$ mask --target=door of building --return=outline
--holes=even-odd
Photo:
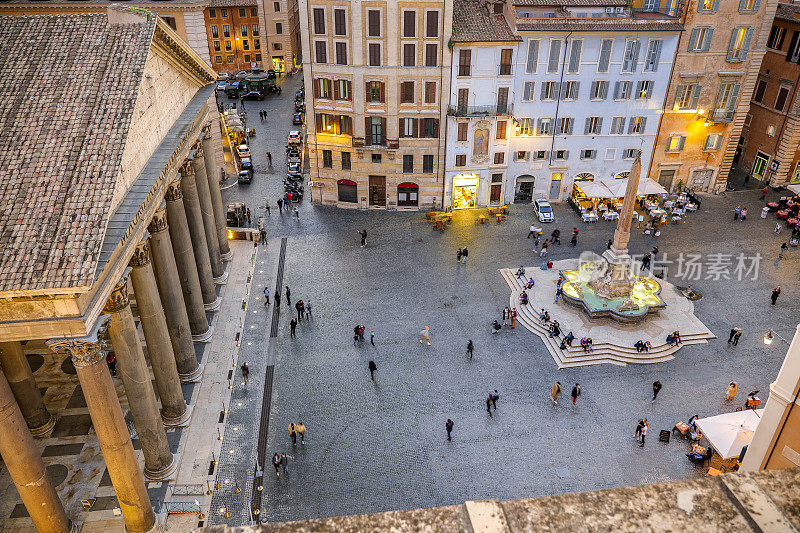
[[[671,187],[677,170],[671,169],[662,169],[659,174],[658,181],[659,185],[660,185],[669,191]]]
[[[386,206],[386,180],[385,176],[369,176],[369,206],[384,207]]]
[[[499,205],[501,201],[502,184],[491,184],[490,189],[490,205]]]
[[[559,198],[561,188],[562,174],[560,173],[553,173],[552,175],[550,188],[549,195],[549,199],[554,200],[558,200]]]

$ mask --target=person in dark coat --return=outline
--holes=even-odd
[[[368,364],[368,367],[370,372],[371,380],[375,381],[374,380],[374,373],[377,369],[377,367],[374,361],[370,360]]]

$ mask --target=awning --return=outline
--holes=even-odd
[[[589,198],[612,198],[616,196],[601,182],[595,182],[587,181],[585,182],[578,182],[573,184],[577,187]]]
[[[765,409],[755,410],[746,409],[746,410],[734,412],[696,420],[697,425],[719,455],[724,459],[738,457],[743,446],[749,445]]]
[[[341,179],[337,181],[337,184],[342,185],[357,186],[357,183],[351,180],[347,179]]]
[[[663,194],[667,193],[666,189],[650,178],[640,178],[637,190],[637,195]],[[629,178],[622,178],[624,179],[605,180],[595,183],[602,183],[611,193],[613,198],[614,197],[620,198],[625,196]]]
[[[798,195],[800,195],[800,184],[789,184],[788,186],[787,184],[787,189]]]
[[[667,190],[652,179],[644,177],[640,179],[638,186],[637,195],[667,194]]]
[[[398,185],[398,188],[409,188],[418,189],[419,187],[416,183],[408,182],[403,182]]]

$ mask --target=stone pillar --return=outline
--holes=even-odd
[[[221,304],[221,300],[216,294],[205,231],[197,185],[196,177],[191,163],[187,162],[181,168],[181,188],[183,193],[185,212],[201,288],[204,305],[206,310],[217,310]]]
[[[0,364],[27,425],[33,437],[40,437],[48,434],[55,424],[55,420],[48,411],[46,407],[20,343],[16,342],[1,342],[0,347]]]
[[[220,284],[224,284],[227,279],[224,263],[221,258],[219,243],[211,198],[205,164],[205,159],[203,155],[202,145],[199,143],[194,146],[195,151],[195,155],[192,160],[192,164],[195,171],[196,183],[202,215],[203,222],[209,253],[210,261],[215,283]]]
[[[103,312],[110,313],[109,330],[112,345],[117,359],[118,371],[122,379],[136,430],[141,444],[144,457],[144,473],[147,478],[160,481],[169,479],[176,470],[178,465],[170,451],[163,423],[159,415],[158,404],[150,380],[149,372],[129,303],[126,277],[115,286]]]
[[[202,374],[203,369],[198,363],[191,334],[187,313],[172,247],[167,228],[167,218],[166,209],[162,206],[155,213],[148,227],[150,234],[150,243],[156,280],[168,328],[179,377],[182,383],[197,381]]]
[[[149,357],[155,378],[161,404],[161,414],[164,424],[168,426],[181,426],[187,423],[191,415],[191,410],[187,408],[181,389],[171,342],[150,259],[148,239],[146,239],[138,244],[130,263],[132,269],[131,274],[136,302],[143,329]]]
[[[134,532],[147,532],[155,525],[155,516],[145,487],[143,475],[139,468],[130,437],[102,349],[97,340],[97,325],[91,335],[80,339],[52,340],[47,343],[54,351],[67,354],[71,356],[104,458],[125,522],[127,531]]]
[[[217,166],[214,155],[214,144],[212,128],[219,129],[219,125],[215,119],[206,125],[203,129],[202,147],[205,161],[206,173],[208,179],[209,187],[221,257],[225,261],[229,261],[232,257],[232,252],[230,248],[227,236],[227,225],[226,214],[222,199],[219,178],[216,171]]]
[[[190,329],[194,341],[203,342],[210,342],[213,332],[213,328],[209,326],[205,312],[203,298],[186,216],[181,188],[181,181],[179,177],[168,186],[165,196],[169,233],[188,317]],[[213,280],[209,277],[209,285],[213,291]]]
[[[55,488],[47,476],[45,467],[19,406],[6,377],[0,372],[0,454],[31,518],[35,528],[40,533],[66,533],[70,531],[70,525],[63,507]]]

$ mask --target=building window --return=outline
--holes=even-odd
[[[416,48],[414,44],[403,44],[403,66],[415,66],[416,60]]]
[[[438,138],[439,134],[438,130],[439,120],[434,118],[423,118],[423,132],[422,137],[429,138]]]
[[[280,12],[281,10],[281,6],[279,1],[275,1],[274,0],[273,5],[274,12]]]
[[[509,87],[498,87],[497,102],[497,113],[506,113],[508,110],[508,103]]]
[[[773,26],[767,42],[767,47],[772,49],[779,50],[781,49],[785,35],[785,27],[779,26]]]
[[[261,49],[260,40],[261,39],[254,39],[254,48],[255,50],[259,50]]]
[[[350,170],[351,168],[351,156],[350,152],[342,152],[341,155],[342,159],[341,160],[341,166],[342,170]]]
[[[774,137],[776,132],[776,127],[773,125],[769,125],[767,128],[766,132],[769,137]]]
[[[517,126],[517,135],[532,135],[532,119],[527,117],[522,118],[518,119]]]
[[[273,50],[278,51],[282,50],[282,43],[273,43]]]
[[[402,82],[400,85],[400,103],[414,103],[414,82]]]
[[[551,81],[547,81],[543,83],[541,91],[541,100],[555,100],[558,95],[559,82]]]
[[[457,141],[467,141],[468,131],[468,123],[462,122],[457,123]]]
[[[618,81],[615,83],[614,100],[626,100],[630,98],[631,94],[632,82],[630,81]]]
[[[232,51],[232,46],[231,41],[225,41],[225,50],[228,51]]]
[[[378,43],[369,43],[368,47],[369,63],[370,66],[381,66],[381,45]]]
[[[434,38],[439,36],[439,24],[438,19],[439,11],[427,11],[426,14],[426,37],[434,37]]]
[[[637,85],[636,95],[636,99],[649,99],[652,95],[654,82],[651,80],[640,80]]]
[[[786,61],[797,63],[800,63],[800,39],[798,38],[800,35],[800,31],[795,31],[790,42],[787,52]]]
[[[713,112],[713,119],[723,121],[729,121],[733,119],[736,104],[738,100],[738,96],[740,89],[740,84],[736,83],[722,83],[719,89]]]
[[[604,156],[604,160],[609,161],[615,160],[616,158],[616,148],[606,148],[605,154]]]
[[[318,35],[323,35],[326,33],[325,28],[325,12],[324,8],[314,8],[312,12],[313,14],[313,23],[314,33]]]
[[[466,166],[466,155],[464,154],[457,154],[455,157],[455,166],[457,167],[461,167]]]
[[[568,81],[566,82],[562,82],[561,87],[561,100],[574,100],[578,98],[579,82],[577,81]]]
[[[600,73],[604,73],[608,72],[609,68],[610,60],[612,49],[613,39],[603,39],[601,42],[601,47],[598,61],[597,72]]]
[[[258,54],[255,54],[255,61],[260,62],[262,59],[262,57],[260,53],[256,53]]]
[[[242,18],[246,17],[246,9],[244,8],[239,8],[239,17]]]
[[[568,68],[567,71],[574,74],[578,73],[580,65],[581,58],[582,44],[582,40],[572,40],[571,45]]]
[[[760,0],[740,0],[739,7],[739,12],[754,12],[759,10],[760,4]]]
[[[381,163],[382,159],[382,155],[378,153],[375,153],[371,154],[371,159],[372,163],[377,163],[377,164]]]
[[[216,25],[212,25],[211,28],[212,38],[216,39],[220,38],[219,37],[218,27]]]
[[[499,74],[502,75],[511,75],[512,65],[512,61],[513,49],[501,49],[500,67]]]
[[[638,156],[639,150],[634,148],[629,148],[631,149],[627,149],[623,150],[623,153],[622,158],[627,160],[634,159]]]
[[[499,165],[504,163],[504,158],[505,152],[495,152],[494,155],[494,164]]]
[[[434,155],[423,155],[423,168],[422,173],[433,173],[434,161]]]
[[[438,65],[438,44],[425,44],[425,66],[434,67]]]
[[[247,39],[243,39],[242,42],[242,47],[244,51],[249,51],[249,42]]]
[[[753,99],[755,102],[762,103],[766,88],[767,88],[767,80],[759,80],[754,95]]]
[[[216,9],[211,8],[210,10],[209,8],[209,17],[212,18],[216,18]]]
[[[622,67],[622,72],[635,72],[638,60],[640,41],[637,39],[630,39],[626,41],[626,45]]]
[[[584,134],[600,134],[602,125],[602,117],[592,116],[594,117],[587,117],[586,122],[585,130]]]
[[[629,118],[628,134],[642,134],[645,132],[646,122],[646,117],[638,116]]]
[[[366,98],[367,102],[384,102],[384,86],[383,82],[375,81],[367,81],[366,84]]]
[[[436,82],[425,82],[425,99],[424,104],[436,104]]]
[[[523,161],[527,160],[527,151],[516,151],[515,154],[515,161]]]
[[[227,18],[228,16],[228,14],[227,9],[221,9],[220,13],[222,18]]]
[[[250,57],[252,57],[248,54],[244,54],[244,59],[245,63],[249,63],[250,61]]]
[[[775,103],[775,109],[779,111],[783,111],[789,92],[789,88],[782,86],[779,90]]]
[[[280,35],[283,33],[282,28],[282,23],[279,23],[279,22],[275,24],[276,30],[276,34]]]
[[[556,134],[564,134],[568,135],[572,134],[574,122],[574,118],[570,117],[560,117],[558,121]]]
[[[581,153],[580,158],[583,160],[592,160],[596,158],[596,150],[590,149],[583,149],[585,150],[581,150]]]
[[[699,100],[700,94],[702,87],[698,84],[682,84],[677,86],[673,110],[695,109]]]
[[[597,80],[592,82],[590,93],[590,99],[595,100],[602,100],[606,99],[608,90],[609,82],[602,80]]]
[[[217,64],[221,64],[223,62],[222,57],[221,55],[217,55],[216,57],[215,55],[215,61]]]
[[[327,63],[327,52],[326,47],[327,43],[324,41],[315,41],[315,55],[316,63],[322,64]]]
[[[351,180],[343,179],[337,181],[338,202],[354,203],[358,203],[358,190],[357,183]]]
[[[496,136],[495,134],[496,139],[501,140],[506,139],[506,132],[507,122],[504,120],[500,121],[497,121],[496,132]]]
[[[217,52],[221,51],[220,41],[213,41],[213,48],[215,52]]]
[[[347,48],[347,42],[335,42],[336,63],[340,65],[348,65]]]
[[[561,44],[562,44],[561,39],[551,39],[549,52],[547,72],[550,73],[555,73],[559,71]]]
[[[403,161],[402,159],[403,169],[403,173],[413,173],[413,155],[403,155]]]
[[[746,60],[751,42],[753,32],[753,28],[745,27],[736,27],[732,32],[730,44],[726,59],[730,62],[742,62]]]
[[[623,134],[624,132],[625,117],[621,117],[617,116],[612,118],[611,126],[609,134],[616,135]]]
[[[316,81],[315,93],[315,97],[323,99],[331,99],[331,80],[326,78],[317,78]]]
[[[648,49],[645,57],[644,72],[657,72],[662,46],[662,40],[658,39],[651,39],[648,45]]]
[[[381,117],[365,117],[370,126],[367,131],[371,146],[372,145],[384,145],[386,132],[385,127],[385,123],[386,119]]]
[[[227,55],[226,58],[226,62],[229,63],[233,63],[234,61],[234,55]]]
[[[723,134],[719,133],[714,133],[707,136],[704,146],[704,151],[714,151],[720,149],[722,142],[723,138]]]
[[[548,151],[544,150],[539,150],[537,151],[533,151],[532,154],[532,160],[543,160],[547,158]]]
[[[537,120],[537,135],[541,136],[546,135],[550,135],[552,131],[552,119],[548,117],[543,117]],[[530,132],[530,121],[527,130]],[[529,121],[530,119],[526,119]]]
[[[330,150],[323,150],[323,167],[326,168],[332,168],[332,151]]]
[[[563,161],[567,160],[568,158],[569,151],[561,149],[562,150],[556,150],[554,153],[554,157],[556,160]]]
[[[230,36],[230,26],[228,25],[223,25],[223,36],[227,38],[231,37]]]
[[[707,52],[710,48],[714,32],[714,28],[710,27],[697,27],[692,30],[689,41],[688,47],[688,51],[693,52]]]
[[[368,10],[368,37],[381,37],[381,12],[378,10]]]
[[[527,56],[526,65],[526,73],[535,73],[537,69],[538,65],[539,45],[539,40],[530,40],[528,44]]]
[[[698,4],[698,12],[713,12],[717,10],[716,8],[719,0],[701,0]]]
[[[252,34],[255,38],[256,37],[260,36],[259,29],[259,25],[257,24],[253,24],[252,27]]]
[[[351,82],[347,80],[334,80],[334,99],[339,100],[350,101],[352,96],[351,95]]]
[[[523,88],[523,94],[522,101],[533,101],[534,99],[535,82],[531,81],[525,81]]]
[[[346,9],[334,9],[334,34],[338,36],[343,36],[347,34],[346,13]]]
[[[769,158],[769,156],[760,152],[758,152],[755,158],[751,174],[755,177],[760,181],[764,176]]]
[[[412,38],[416,36],[416,11],[403,11],[403,37]]]
[[[668,138],[666,152],[672,153],[676,153],[682,151],[685,143],[686,137],[681,135],[673,135]]]
[[[471,70],[471,50],[465,50],[461,49],[459,53],[459,65],[458,76],[470,76]]]

